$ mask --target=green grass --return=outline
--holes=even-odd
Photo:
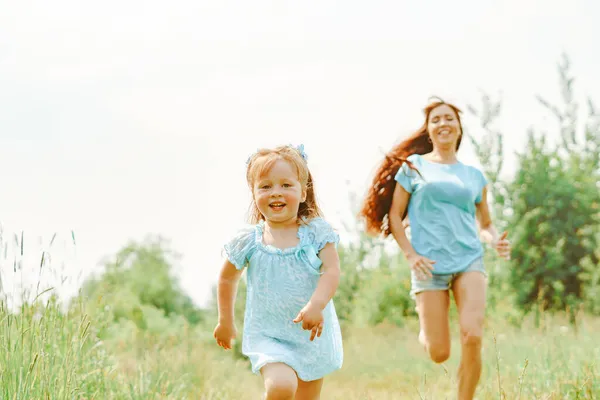
[[[140,330],[132,321],[113,322],[106,311],[93,303],[77,302],[64,314],[52,299],[48,302],[24,306],[16,313],[11,313],[4,307],[0,307],[0,399],[259,399],[262,392],[261,378],[250,373],[248,363],[231,352],[222,351],[212,342],[212,324],[192,328],[184,323],[178,331],[160,334]],[[600,319],[584,318],[576,334],[563,318],[546,316],[542,329],[526,322],[522,329],[515,328],[501,320],[488,320],[484,345],[484,369],[477,399],[593,399],[600,392],[599,345]],[[345,328],[345,362],[343,368],[326,379],[322,399],[453,399],[459,352],[456,328],[453,333],[453,352],[450,360],[441,366],[430,363],[416,340],[417,321],[409,320],[405,327]]]

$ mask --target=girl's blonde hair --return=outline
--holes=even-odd
[[[312,176],[310,172],[302,149],[298,149],[291,146],[280,146],[273,149],[260,149],[248,159],[246,177],[249,188],[253,192],[255,181],[272,167],[277,160],[283,160],[287,162],[295,168],[303,190],[306,190],[306,200],[300,204],[297,215],[299,223],[304,219],[310,219],[316,217],[322,217],[322,213],[316,201]],[[254,201],[252,201],[249,212],[250,223],[255,224],[264,219]]]

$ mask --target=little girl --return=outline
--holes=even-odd
[[[324,376],[340,368],[344,359],[340,328],[332,298],[338,286],[340,275],[339,259],[336,248],[340,238],[323,218],[317,204],[303,147],[282,146],[274,149],[261,149],[247,160],[247,181],[252,193],[251,225],[239,231],[224,247],[228,258],[221,269],[218,285],[218,305],[219,319],[213,335],[220,347],[231,349],[231,341],[236,335],[233,310],[237,285],[243,269],[247,267],[247,295],[242,346],[242,352],[250,359],[253,372],[263,376],[267,400],[278,399],[312,400],[319,399]]]

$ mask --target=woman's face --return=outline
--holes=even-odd
[[[434,147],[435,148],[456,148],[457,143],[462,133],[462,129],[456,113],[450,106],[443,104],[432,110],[429,115],[427,128],[429,136]]]

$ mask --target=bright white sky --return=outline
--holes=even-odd
[[[130,239],[141,239],[150,232],[164,235],[183,256],[179,271],[183,286],[198,303],[204,305],[221,265],[221,246],[244,221],[249,195],[244,178],[246,157],[258,147],[304,142],[323,210],[334,225],[349,217],[348,188],[362,194],[381,152],[421,124],[421,110],[430,95],[439,95],[465,109],[468,103],[478,104],[480,89],[503,96],[504,108],[501,122],[510,154],[519,149],[528,126],[542,123],[545,117],[534,95],[557,99],[559,94],[556,64],[565,50],[571,58],[579,94],[590,94],[600,101],[600,60],[598,49],[600,6],[591,0],[560,1],[556,0],[464,1],[303,1],[122,1],[82,2],[73,0],[0,2],[0,165],[3,194],[0,198],[0,217],[9,251],[1,263],[4,288],[9,292],[22,279],[13,277],[12,233],[25,231],[24,281],[37,282],[40,254],[56,231],[57,238],[52,249],[53,267],[71,278],[63,285],[74,291],[77,274],[93,271],[103,257],[113,254]],[[476,163],[469,145],[459,154],[466,163]],[[466,128],[475,136],[480,131],[472,119],[465,118]],[[75,248],[68,237],[74,229],[77,242]]]

